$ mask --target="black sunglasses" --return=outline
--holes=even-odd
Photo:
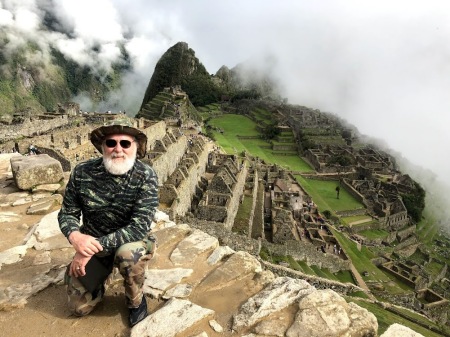
[[[105,145],[109,148],[115,148],[117,145],[117,141],[114,139],[109,139],[105,140]],[[132,141],[126,140],[120,140],[119,143],[122,148],[127,149],[131,147]]]

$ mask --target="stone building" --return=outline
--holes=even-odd
[[[196,213],[196,217],[202,220],[222,222],[225,228],[231,230],[236,214],[238,210],[241,197],[244,191],[247,174],[247,166],[245,162],[240,163],[233,156],[229,156],[227,160],[220,167],[217,172],[211,180],[206,191],[203,196],[198,205]]]

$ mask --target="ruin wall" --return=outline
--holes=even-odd
[[[33,137],[60,127],[69,124],[70,120],[67,115],[58,115],[53,118],[47,118],[39,119],[38,117],[34,117],[31,119],[26,119],[23,123],[19,124],[7,125],[0,125],[0,143],[5,143],[5,142],[26,137]]]
[[[285,256],[291,255],[296,260],[304,261],[309,265],[315,265],[321,268],[328,268],[332,273],[342,270],[351,270],[351,264],[350,260],[344,260],[334,255],[323,253],[317,250],[316,246],[312,245],[312,244],[299,241],[289,240],[282,245],[273,244],[266,241],[262,241],[262,246],[274,254]]]
[[[347,295],[356,292],[361,292],[368,293],[363,289],[350,283],[343,283],[323,278],[313,275],[306,274],[299,271],[278,265],[273,264],[263,260],[259,259],[261,263],[266,269],[271,271],[275,274],[279,276],[287,276],[292,278],[305,280],[317,289],[323,290],[326,289],[332,289],[337,292],[343,295]]]
[[[248,169],[247,165],[244,163],[241,169],[236,177],[237,181],[234,185],[231,197],[227,206],[227,216],[224,225],[230,232],[233,226],[236,215],[239,208],[241,197],[244,191],[245,185]]]
[[[198,155],[198,161],[193,163],[188,169],[188,176],[176,187],[171,184],[165,184],[160,187],[160,197],[163,202],[170,202],[170,208],[165,211],[173,221],[178,216],[184,216],[191,206],[192,195],[194,195],[196,188],[198,182],[205,173],[208,156],[208,152],[206,148],[202,148],[202,151]]]
[[[150,161],[150,165],[152,166],[156,173],[158,178],[158,185],[161,187],[168,178],[176,169],[178,164],[185,153],[188,145],[186,136],[180,136],[175,143],[170,144],[167,148],[167,152],[162,153],[154,159],[147,159],[143,160],[146,162]],[[165,128],[164,133],[165,135]],[[148,155],[151,156],[151,154]]]

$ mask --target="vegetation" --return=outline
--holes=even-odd
[[[422,316],[414,313],[408,310],[402,310],[402,315],[397,314],[382,307],[377,304],[369,302],[352,297],[345,297],[349,302],[353,302],[364,308],[365,308],[375,315],[377,319],[379,327],[378,332],[379,335],[385,332],[389,326],[395,323],[401,324],[410,328],[424,336],[431,337],[439,337],[443,335],[432,331],[419,324],[413,323],[411,319],[406,319],[405,317],[410,317],[414,320],[421,323],[426,326],[433,326],[437,329],[439,329],[438,326]]]
[[[238,234],[244,235],[247,236],[249,231],[249,220],[253,199],[251,196],[244,196],[244,199],[239,208],[235,218],[234,225],[232,229],[232,231]]]
[[[339,200],[337,197],[336,188],[340,183],[337,181],[333,181],[310,179],[306,179],[300,175],[295,175],[295,178],[312,198],[317,205],[320,211],[328,210],[335,215],[337,211],[364,209],[364,205],[358,201],[343,188],[340,189]]]
[[[247,117],[242,115],[228,114],[216,117],[210,120],[206,127],[206,133],[211,132],[212,136],[224,151],[229,154],[238,154],[244,152],[249,153],[253,156],[258,157],[268,164],[273,163],[300,172],[313,172],[312,168],[296,154],[290,155],[286,155],[274,153],[271,149],[271,144],[261,138],[261,134],[257,129],[257,124]]]
[[[410,193],[406,194],[401,194],[402,199],[408,213],[412,218],[415,222],[419,222],[422,218],[422,213],[425,207],[425,192],[423,188],[416,181],[414,190]]]

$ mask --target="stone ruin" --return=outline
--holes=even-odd
[[[231,155],[225,155],[211,150],[208,146],[209,140],[202,137],[189,138],[178,128],[168,126],[165,121],[151,122],[143,118],[135,119],[135,126],[141,129],[149,138],[147,155],[143,160],[153,166],[159,177],[161,209],[168,213],[172,219],[186,217],[193,217],[206,223],[219,223],[227,232],[231,231],[236,214],[245,192],[251,194],[253,198],[264,198],[265,192],[270,193],[269,203],[262,202],[260,207],[255,203],[252,208],[249,225],[261,228],[255,238],[263,239],[263,246],[275,252],[282,247],[265,241],[264,221],[264,212],[270,223],[271,240],[275,243],[283,244],[282,252],[307,263],[335,271],[349,269],[350,265],[344,251],[339,254],[334,253],[337,241],[332,235],[322,217],[316,211],[311,199],[286,171],[274,165],[266,165],[257,159],[246,162]],[[344,178],[345,187],[367,203],[386,228],[396,232],[396,238],[400,243],[405,242],[413,235],[415,227],[409,223],[402,200],[393,198],[396,190],[407,190],[411,183],[407,178],[397,175],[390,184],[367,180],[358,185],[358,180]],[[115,118],[115,115],[103,116],[88,116],[73,128],[68,127],[54,130],[51,134],[34,137],[33,141],[41,150],[50,149],[57,153],[59,148],[61,157],[69,161],[71,166],[78,162],[100,155],[93,148],[87,136],[97,124],[91,123],[92,119],[97,122]],[[249,238],[243,240],[241,247],[260,247],[254,253],[258,254],[262,245],[257,245]],[[29,146],[30,140],[22,140],[15,144],[21,151]],[[249,230],[249,237],[256,231]],[[362,168],[352,176],[356,177]]]

